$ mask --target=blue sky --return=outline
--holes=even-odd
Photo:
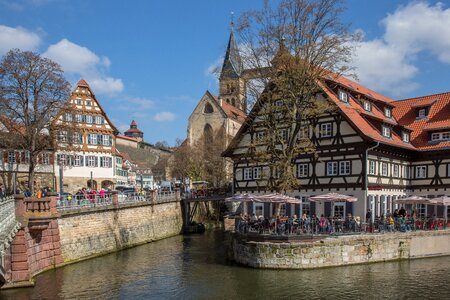
[[[121,130],[126,130],[132,119],[136,120],[140,129],[145,132],[145,140],[152,143],[165,140],[173,146],[176,138],[185,138],[188,117],[207,88],[217,95],[217,81],[207,70],[221,63],[228,39],[231,11],[237,16],[244,11],[261,7],[262,1],[224,0],[148,0],[122,1],[100,0],[0,0],[0,55],[4,54],[11,48],[36,51],[59,62],[66,72],[66,77],[73,84],[83,77],[91,86],[98,99],[116,126]],[[352,23],[352,30],[362,31],[365,39],[357,45],[354,62],[360,82],[370,88],[396,99],[402,99],[411,97],[450,91],[450,1],[349,0],[343,20]]]

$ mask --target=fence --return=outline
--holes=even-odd
[[[84,208],[92,208],[113,205],[113,193],[105,193],[104,195],[96,194],[84,194],[71,196],[69,195],[65,195],[57,200],[57,209],[60,211],[74,210]],[[154,204],[172,202],[176,200],[176,192],[170,192],[163,191],[159,192],[133,193],[118,193],[117,196],[118,204],[146,203],[150,203]]]

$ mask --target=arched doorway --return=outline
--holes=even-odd
[[[96,180],[87,180],[87,182],[86,186],[90,189],[95,189],[96,191],[97,187],[97,183]]]
[[[101,187],[104,189],[112,189],[114,184],[112,181],[108,180],[104,180],[103,182],[102,180]]]

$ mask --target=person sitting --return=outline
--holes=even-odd
[[[392,232],[394,232],[394,226],[395,222],[393,216],[391,215],[389,215],[386,221],[387,231]]]

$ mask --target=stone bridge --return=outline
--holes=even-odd
[[[6,197],[0,198],[0,286],[4,284],[6,280],[7,275],[5,269],[5,265],[7,261],[7,256],[6,254],[10,248],[12,242],[14,238],[20,227],[20,223],[16,220],[15,211],[15,200],[13,196]]]

